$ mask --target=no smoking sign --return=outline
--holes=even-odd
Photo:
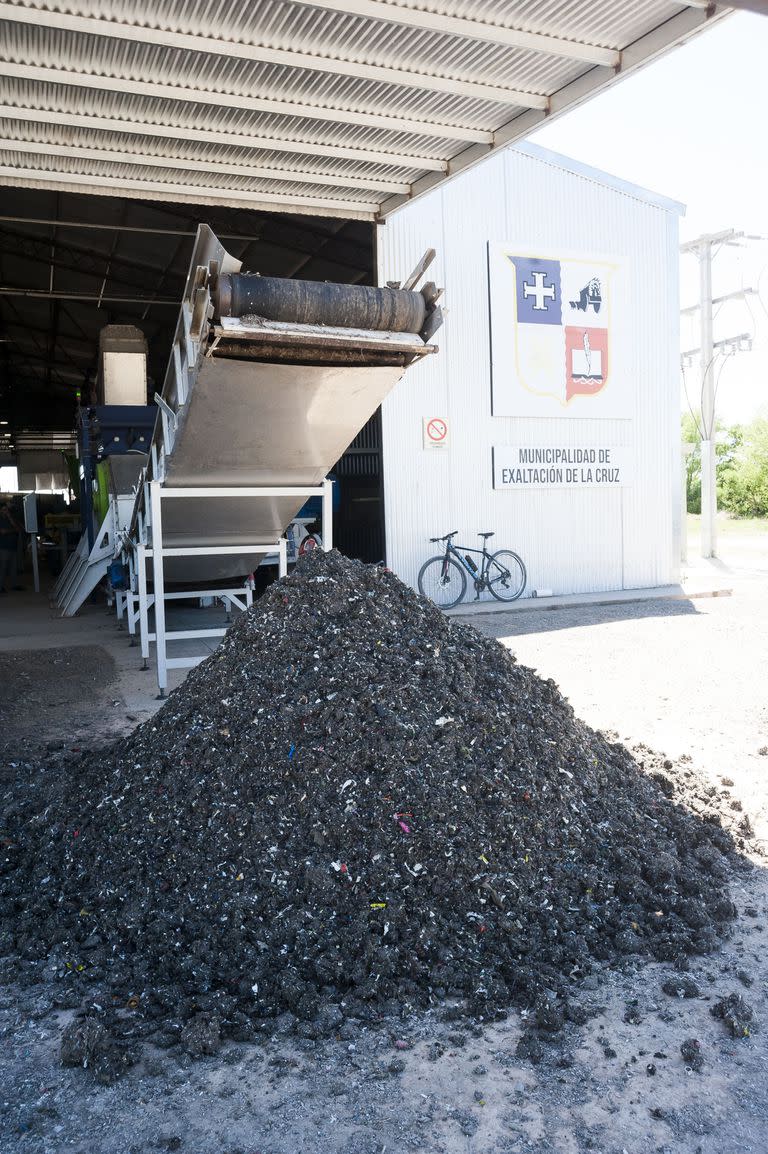
[[[423,448],[444,448],[448,447],[449,441],[449,428],[447,419],[440,417],[435,416],[423,418]]]

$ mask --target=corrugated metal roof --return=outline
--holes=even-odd
[[[83,0],[73,3],[0,2],[0,183],[117,194],[121,180],[128,194],[166,200],[186,199],[197,188],[200,203],[228,203],[374,220],[577,103],[727,12],[723,6],[658,0],[631,6],[619,0],[435,0],[277,0],[245,4],[227,0]]]

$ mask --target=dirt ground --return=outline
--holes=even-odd
[[[89,645],[72,648],[54,648],[41,652],[25,650],[0,653],[0,756],[14,762],[46,745],[53,751],[66,745],[70,748],[82,742],[85,748],[131,725],[117,681],[118,671],[113,657],[98,645]]]
[[[89,1071],[61,1068],[58,1057],[60,1031],[74,1011],[51,983],[23,991],[15,984],[12,964],[0,972],[0,1150],[22,1154],[143,1154],[177,1149],[190,1154],[377,1154],[414,1150],[429,1154],[651,1154],[724,1154],[768,1150],[768,966],[765,959],[768,928],[768,877],[765,859],[755,856],[753,869],[734,876],[731,894],[739,912],[732,936],[718,953],[694,960],[684,976],[667,965],[626,963],[587,980],[581,999],[593,1014],[584,1027],[569,1026],[533,1065],[514,1054],[526,1021],[516,1012],[506,1022],[459,1027],[447,1013],[387,1020],[374,1029],[348,1022],[332,1042],[289,1037],[278,1020],[273,1035],[256,1045],[230,1044],[216,1056],[197,1060],[151,1052],[112,1087],[98,1086]],[[503,639],[523,663],[554,679],[587,723],[679,758],[691,757],[690,766],[731,790],[764,840],[768,825],[768,704],[765,691],[765,638],[768,625],[768,580],[762,574],[736,583],[731,597],[474,617],[472,625]],[[3,654],[2,685],[16,678],[15,700],[4,689],[2,772],[19,774],[32,750],[53,743],[96,745],[128,719],[117,672],[104,652],[48,651],[45,661]],[[710,1012],[719,998],[740,993],[755,1013],[747,1036],[735,1038]],[[700,996],[677,997],[682,977],[694,980]],[[685,1060],[680,1046],[691,1039],[698,1045]],[[66,719],[75,703],[78,711],[68,730]],[[93,694],[95,709],[78,709]],[[661,988],[672,977],[672,995]]]

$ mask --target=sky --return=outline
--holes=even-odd
[[[687,212],[680,222],[680,241],[731,228],[766,240],[748,240],[736,247],[722,248],[713,264],[713,296],[751,287],[759,293],[722,306],[715,319],[715,340],[742,333],[752,334],[753,351],[728,357],[718,364],[717,417],[725,424],[750,421],[762,408],[768,416],[768,150],[765,145],[768,102],[765,74],[768,64],[768,17],[739,12],[717,21],[711,28],[529,137],[537,143],[683,203]],[[681,305],[696,303],[698,291],[698,262],[694,256],[681,256]],[[699,346],[697,324],[684,319],[680,329],[683,348]],[[695,366],[684,373],[689,401],[695,409],[699,385]],[[686,391],[681,386],[681,407],[686,407]]]

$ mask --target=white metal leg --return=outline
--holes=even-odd
[[[228,629],[224,628],[207,628],[188,630],[167,630],[165,634],[166,642],[170,640],[181,640],[198,639],[212,637],[220,638],[226,635]],[[156,641],[156,635],[153,633],[149,633],[149,641]],[[170,668],[170,659],[166,659],[166,663]]]
[[[129,586],[126,595],[127,620],[129,633],[131,637],[131,645],[135,644],[136,623],[138,618],[137,608],[138,602],[138,596],[136,592],[137,582],[135,555],[132,550],[128,555],[129,578]]]
[[[161,501],[160,482],[152,480],[149,485],[152,532],[152,556],[157,675],[160,696],[164,698],[167,685],[165,607]]]
[[[246,587],[236,592],[228,591],[212,591],[210,595],[215,596],[228,603],[228,614],[234,607],[242,612],[246,610],[252,602],[252,594],[249,601],[248,594],[249,590]]]
[[[138,595],[132,591],[126,592],[126,604],[128,631],[131,638],[131,645],[136,645],[136,623],[138,619]]]
[[[323,549],[329,552],[333,547],[333,507],[332,503],[333,491],[333,482],[327,479],[323,482],[322,491],[322,533]]]
[[[140,634],[142,661],[142,669],[148,669],[149,645],[148,636],[149,632],[148,621],[148,605],[146,571],[146,552],[144,544],[138,544],[137,549],[138,585]]]
[[[37,533],[31,534],[31,552],[33,571],[33,581],[35,594],[40,592],[39,566],[38,561],[38,546]]]
[[[323,542],[326,549],[333,548],[332,482],[327,480],[320,486],[276,486],[232,488],[176,488],[164,485],[161,480],[145,480],[141,490],[144,503],[135,516],[132,547],[129,558],[131,577],[130,586],[119,612],[127,611],[129,628],[133,634],[138,619],[144,670],[148,667],[150,642],[155,643],[158,684],[161,698],[165,696],[168,683],[168,669],[194,666],[205,657],[169,658],[167,651],[167,641],[204,637],[221,637],[222,629],[191,631],[168,631],[166,625],[165,600],[203,596],[219,597],[227,605],[228,614],[232,606],[244,612],[253,605],[253,587],[249,584],[236,589],[175,593],[166,593],[164,583],[164,562],[165,558],[241,555],[277,555],[279,577],[286,577],[288,569],[288,540],[284,537],[274,544],[244,543],[237,545],[218,545],[201,542],[196,545],[179,546],[163,544],[162,503],[164,499],[230,497],[321,496],[323,513]],[[153,593],[148,594],[146,565],[152,558]],[[162,477],[162,460],[157,460],[157,447],[153,445],[153,470]],[[154,603],[154,630],[150,633],[148,615]],[[146,531],[151,523],[151,545]]]

